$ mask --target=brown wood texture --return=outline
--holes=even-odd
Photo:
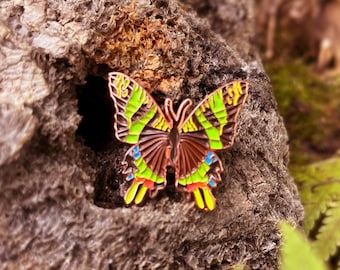
[[[296,188],[287,168],[289,156],[288,137],[268,80],[254,44],[253,9],[252,2],[247,0],[127,1],[103,1],[1,0],[0,5],[0,197],[0,265],[4,269],[227,269],[241,261],[250,269],[276,269],[278,265],[278,253],[280,238],[276,225],[283,218],[295,224],[302,224],[303,212]],[[207,94],[227,82],[237,79],[247,79],[251,85],[247,102],[240,114],[235,145],[227,151],[218,152],[224,167],[222,181],[214,191],[217,201],[216,209],[208,213],[197,209],[194,204],[185,202],[171,186],[139,207],[124,207],[122,196],[127,187],[121,174],[121,162],[128,147],[115,139],[113,131],[113,104],[109,97],[106,78],[109,71],[119,71],[129,75],[150,91],[159,105],[169,96],[177,105],[185,98],[192,98],[195,106]]]

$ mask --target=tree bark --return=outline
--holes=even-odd
[[[228,269],[240,262],[252,269],[276,269],[278,265],[278,251],[280,239],[276,224],[282,218],[301,225],[303,213],[296,188],[287,168],[289,156],[288,137],[267,77],[253,43],[253,9],[251,1],[243,0],[141,1],[95,1],[1,0],[0,43],[1,64],[0,83],[0,192],[0,238],[2,245],[0,249],[1,265],[6,269],[193,269],[217,268]],[[200,211],[191,203],[183,202],[179,194],[170,187],[153,200],[147,200],[143,206],[126,207],[123,203],[122,194],[126,187],[121,171],[121,161],[128,146],[120,143],[113,136],[113,102],[108,98],[107,73],[112,70],[123,72],[136,80],[160,102],[166,97],[172,98],[175,104],[190,96],[196,105],[207,94],[225,83],[239,78],[248,80],[251,85],[249,97],[240,115],[235,143],[231,150],[218,153],[224,164],[223,182],[213,191],[218,201],[216,209],[211,212]]]

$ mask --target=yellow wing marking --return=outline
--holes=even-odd
[[[235,82],[232,86],[227,88],[228,95],[226,99],[227,103],[230,105],[236,106],[241,95],[243,93],[241,85],[239,82]]]
[[[236,106],[240,97],[241,92],[242,94],[242,89],[240,84],[241,83],[237,82],[233,84],[233,90],[234,94],[233,101],[233,105]]]
[[[182,130],[180,131],[185,132],[190,132],[197,131],[198,129],[194,122],[193,121],[192,117],[190,117],[187,122],[186,122],[182,128]]]
[[[168,126],[165,120],[162,116],[161,114],[155,121],[152,126],[154,128],[165,131],[168,130]]]
[[[200,106],[201,111],[203,112],[207,111],[205,110],[210,108],[210,105],[208,99],[205,103]]]

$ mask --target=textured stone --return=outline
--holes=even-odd
[[[2,0],[0,4],[0,52],[1,56],[0,91],[0,194],[0,262],[4,269],[137,269],[200,269],[216,267],[226,269],[241,261],[251,269],[277,269],[280,237],[276,225],[279,220],[286,219],[295,224],[301,224],[303,213],[295,185],[287,170],[289,152],[286,131],[279,115],[270,84],[253,44],[252,17],[253,12],[251,2],[244,0],[232,1],[120,1],[20,1]],[[141,83],[161,103],[165,96],[173,98],[175,103],[190,96],[196,103],[217,87],[236,78],[248,79],[251,84],[250,95],[240,117],[237,136],[234,147],[229,151],[218,153],[224,164],[223,181],[214,192],[217,199],[217,208],[212,212],[199,211],[193,203],[183,203],[179,195],[170,187],[152,201],[148,200],[142,207],[125,207],[121,197],[126,186],[120,173],[123,155],[128,146],[120,143],[113,136],[113,103],[108,97],[106,75],[111,70],[124,72]]]

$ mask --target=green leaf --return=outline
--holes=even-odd
[[[299,187],[301,199],[305,209],[305,217],[304,226],[307,233],[311,231],[315,223],[315,221],[319,219],[321,214],[326,214],[329,204],[340,199],[340,158],[334,158],[317,163],[304,167],[304,169],[298,171],[294,170],[293,174]]]
[[[316,256],[313,251],[310,244],[303,235],[286,222],[281,222],[280,226],[280,230],[283,237],[283,241],[282,245],[280,249],[281,255],[281,261],[280,270],[304,269],[313,270],[326,270],[326,269],[321,259]]]
[[[328,204],[328,208],[326,212],[326,216],[323,220],[322,224],[323,223],[318,232],[316,241],[313,242],[313,247],[321,257],[325,261],[329,259],[329,257],[335,254],[337,246],[340,242],[340,232],[339,228],[340,220],[340,202],[335,202],[335,201]]]

